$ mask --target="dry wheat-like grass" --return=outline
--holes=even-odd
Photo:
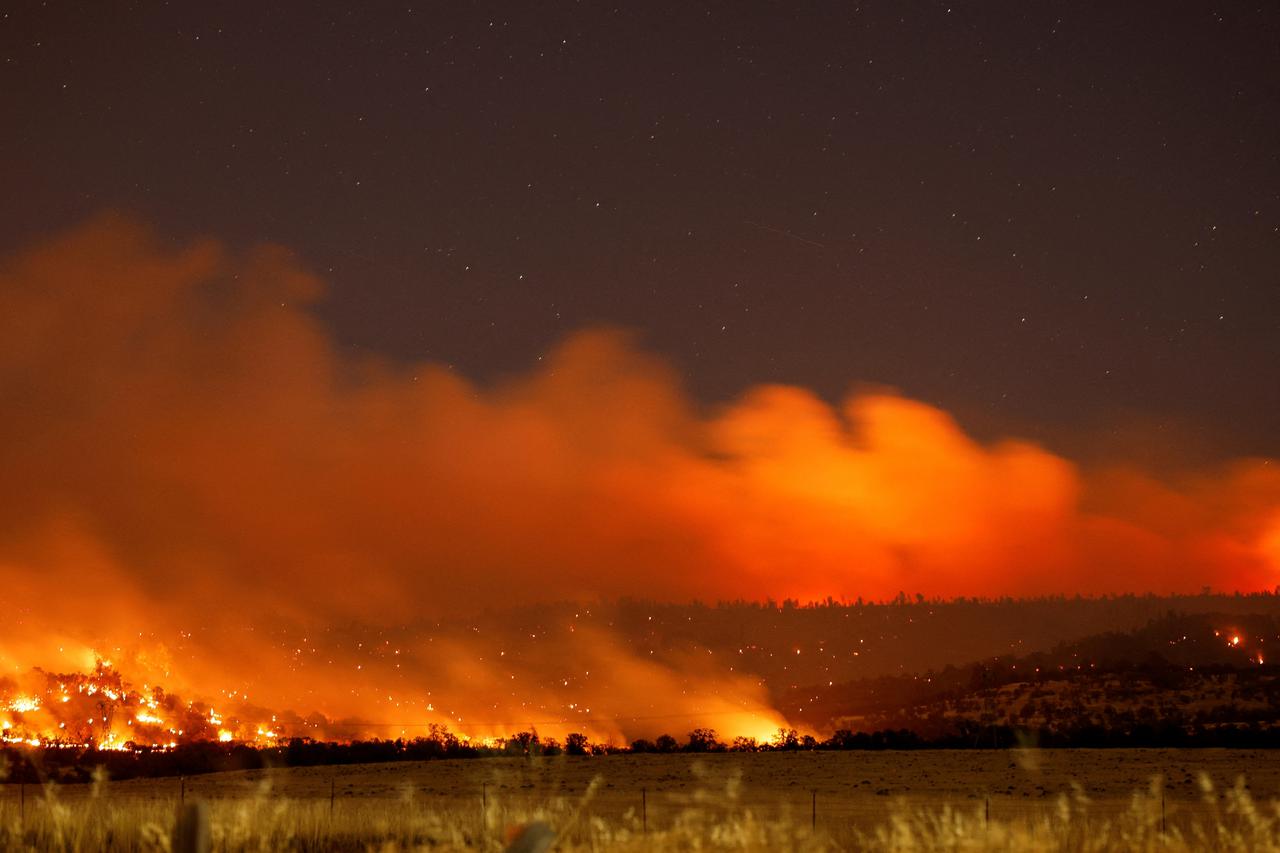
[[[835,820],[814,827],[810,813],[759,809],[744,801],[740,776],[714,777],[696,763],[690,768],[700,782],[689,794],[671,799],[660,827],[633,810],[607,816],[591,812],[600,784],[599,778],[575,797],[489,797],[484,804],[423,805],[410,786],[403,786],[397,799],[352,800],[334,805],[327,800],[280,797],[265,778],[251,794],[210,800],[213,847],[222,851],[317,851],[502,850],[514,827],[541,820],[556,830],[558,850],[711,850],[1024,851],[1280,851],[1280,802],[1257,802],[1242,779],[1225,791],[1217,790],[1207,775],[1200,776],[1201,801],[1177,806],[1168,815],[1159,777],[1120,808],[1098,809],[1080,787],[1036,807],[991,820],[986,804],[924,803],[903,798],[886,800],[875,821]],[[69,798],[55,785],[46,785],[28,801],[23,815],[8,802],[0,812],[0,849],[19,851],[168,851],[175,814],[175,803],[115,793],[105,779],[97,778],[81,796]]]

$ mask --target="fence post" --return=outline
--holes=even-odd
[[[20,783],[20,820],[25,826],[25,782]]]
[[[332,817],[334,811],[335,793],[336,787],[335,776],[331,775],[330,806],[330,816]]]
[[[482,782],[482,812],[487,812],[487,782]]]
[[[180,807],[172,838],[172,853],[211,853],[211,839],[209,809],[205,802],[197,800],[192,803]]]
[[[811,790],[811,829],[816,831],[816,789]]]
[[[180,804],[185,804],[185,776],[180,776]]]
[[[523,827],[505,849],[505,853],[547,853],[556,838],[556,833],[545,822],[535,821]]]
[[[642,787],[642,833],[647,835],[647,789]]]

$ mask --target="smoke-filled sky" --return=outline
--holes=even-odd
[[[0,8],[0,244],[13,251],[104,210],[127,210],[179,243],[213,234],[244,250],[267,240],[293,248],[331,289],[317,316],[343,353],[448,364],[482,381],[521,373],[583,327],[622,326],[672,367],[697,401],[724,403],[763,381],[802,386],[837,404],[856,381],[888,385],[950,412],[982,439],[1024,434],[1076,459],[1142,458],[1162,465],[1276,453],[1280,422],[1280,111],[1274,74],[1280,63],[1280,8],[1274,4],[997,2],[512,4],[72,3],[55,0]]]
[[[140,671],[170,673],[174,649],[203,636],[196,675],[227,675],[263,649],[262,626],[394,625],[491,606],[628,596],[663,600],[990,595],[1264,589],[1280,584],[1280,111],[1280,6],[900,3],[551,5],[47,4],[0,10],[0,582],[9,619],[0,630],[0,662],[9,670],[129,646]],[[680,694],[698,666],[647,661],[599,625],[598,666]],[[453,665],[498,690],[508,679],[476,639],[457,639]],[[255,660],[251,668],[300,712],[316,684]],[[700,676],[704,705],[719,688],[749,705],[760,686],[745,674]],[[546,651],[547,708],[568,707],[553,687],[564,655]],[[417,673],[446,667],[419,636]]]
[[[5,417],[0,424],[0,551],[8,584],[44,610],[82,609],[84,595],[116,595],[189,613],[203,601],[233,599],[239,612],[392,621],[479,603],[626,596],[669,599],[893,597],[900,589],[932,596],[1269,588],[1280,581],[1280,468],[1267,458],[1243,459],[1188,472],[1151,471],[1129,464],[1087,469],[1036,444],[1012,438],[979,443],[941,409],[882,388],[855,391],[833,406],[802,386],[760,383],[718,406],[696,403],[671,365],[617,330],[590,327],[565,336],[545,357],[501,382],[477,382],[437,362],[411,363],[349,352],[314,314],[325,285],[279,246],[236,252],[211,239],[172,246],[135,221],[106,215],[7,259],[0,275],[0,375]]]

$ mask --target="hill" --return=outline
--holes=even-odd
[[[1034,733],[1039,739],[1072,741],[1158,734],[1162,744],[1228,725],[1268,729],[1280,723],[1280,667],[1268,662],[1267,646],[1280,650],[1280,619],[1270,615],[1204,614],[1170,614],[1131,632],[1111,631],[1057,645],[1050,650],[1019,656],[997,656],[970,664],[916,674],[860,679],[790,691],[782,706],[794,721],[819,730],[872,731],[906,729],[927,740],[971,736],[976,740],[996,729]]]

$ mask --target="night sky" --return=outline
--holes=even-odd
[[[331,286],[320,315],[350,351],[440,361],[482,381],[526,370],[569,332],[601,324],[634,330],[641,345],[670,359],[698,399],[715,404],[758,382],[798,383],[834,400],[856,384],[887,385],[951,411],[979,436],[1017,432],[1083,459],[1121,454],[1191,460],[1280,452],[1280,9],[1275,3],[851,3],[399,4],[25,2],[0,6],[0,249],[9,252],[110,209],[138,217],[177,243],[208,234],[244,247],[271,240],[291,248]]]

